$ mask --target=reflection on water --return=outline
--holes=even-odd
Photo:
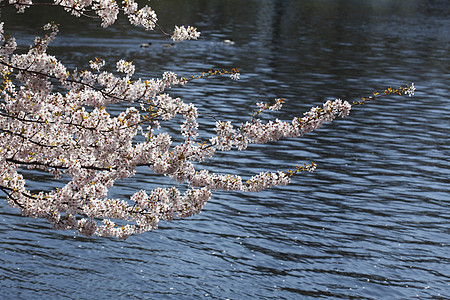
[[[387,299],[445,299],[450,297],[450,238],[450,145],[447,128],[450,123],[449,81],[450,7],[445,1],[337,1],[152,1],[164,28],[169,31],[173,24],[194,24],[202,30],[202,40],[166,47],[167,40],[157,34],[132,30],[123,19],[105,32],[87,20],[75,20],[55,10],[46,15],[37,9],[22,17],[5,8],[0,14],[7,28],[24,48],[38,32],[37,27],[53,17],[62,26],[51,51],[70,66],[85,65],[94,56],[104,56],[113,68],[116,59],[124,57],[135,61],[138,76],[152,77],[172,69],[185,76],[213,68],[240,67],[242,80],[233,84],[225,78],[202,80],[171,92],[197,104],[202,111],[229,118],[238,124],[247,118],[255,102],[284,96],[288,101],[278,118],[287,120],[332,97],[354,99],[386,86],[415,82],[418,90],[414,98],[392,97],[355,109],[348,119],[340,120],[300,139],[282,141],[275,146],[252,146],[248,152],[224,153],[206,164],[209,169],[246,176],[267,169],[285,169],[313,159],[320,167],[314,174],[304,174],[294,179],[292,185],[255,194],[217,192],[201,214],[192,218],[162,224],[159,230],[123,241],[73,236],[71,232],[52,231],[44,220],[24,219],[4,202],[0,207],[0,291],[5,299],[71,298],[76,299],[98,298],[175,299],[211,298],[222,299],[296,299],[300,298]],[[151,189],[162,181],[141,169],[136,178],[121,183],[112,193],[112,197],[124,197],[137,188]],[[200,125],[206,137],[213,121],[205,117]],[[29,184],[51,188],[51,182],[36,178]],[[139,48],[142,42],[153,42],[150,48]],[[235,45],[223,44],[223,39],[234,39]]]

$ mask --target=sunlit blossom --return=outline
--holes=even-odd
[[[413,96],[416,89],[414,85],[414,83],[413,83],[409,86],[408,86],[404,93],[408,95],[409,97]]]
[[[230,76],[231,79],[234,80],[239,80],[240,78],[240,73],[236,72],[237,73],[232,73]]]

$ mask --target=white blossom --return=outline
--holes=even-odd
[[[239,80],[240,78],[240,73],[236,72],[237,73],[232,73],[230,76],[231,79],[234,80]]]
[[[194,39],[195,40],[199,38],[201,33],[197,31],[197,28],[190,26],[186,27],[182,26],[175,26],[175,28],[171,36],[173,41],[178,42],[186,40]]]
[[[416,89],[414,85],[414,83],[410,83],[412,84],[408,87],[407,88],[404,93],[408,95],[409,97],[413,96]]]
[[[131,63],[133,62],[128,62],[122,59],[118,61],[116,65],[118,73],[119,72],[121,72],[126,74],[131,77],[134,74],[135,70],[135,66]]]

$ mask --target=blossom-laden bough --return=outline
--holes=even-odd
[[[322,107],[316,107],[289,122],[278,120],[263,121],[260,116],[263,112],[280,110],[285,99],[276,99],[271,103],[257,103],[257,109],[250,114],[249,120],[238,126],[215,117],[215,136],[201,140],[198,133],[198,108],[194,105],[170,96],[167,91],[170,87],[187,85],[192,80],[225,74],[236,81],[241,73],[236,69],[211,71],[185,78],[168,71],[156,79],[134,79],[135,65],[123,59],[116,63],[116,74],[102,70],[106,62],[97,57],[90,61],[90,70],[69,70],[55,57],[47,54],[48,45],[58,33],[58,25],[50,23],[43,27],[45,35],[36,38],[26,54],[16,54],[16,40],[6,35],[0,22],[0,74],[2,78],[0,108],[0,189],[5,194],[10,205],[20,209],[24,216],[47,218],[55,228],[75,230],[82,235],[113,236],[124,239],[132,235],[156,229],[159,221],[186,217],[199,213],[216,190],[253,192],[288,184],[292,176],[303,171],[313,172],[316,167],[314,162],[285,171],[263,172],[245,180],[235,174],[217,174],[198,167],[201,162],[212,157],[216,151],[244,150],[252,143],[262,144],[284,138],[294,138],[314,130],[338,117],[346,117],[354,105],[361,105],[380,97],[396,94],[414,95],[414,83],[396,89],[390,88],[352,103],[338,99],[324,103]],[[34,3],[30,0],[12,0],[8,2],[0,1],[0,8],[14,6],[21,13],[29,6],[57,5],[76,16],[98,16],[104,28],[114,23],[120,10],[127,15],[130,23],[151,30],[159,28],[156,13],[149,7],[139,8],[133,0],[124,0],[121,4],[114,1],[62,1]],[[138,167],[148,167],[155,173],[167,176],[187,188],[183,193],[176,187],[156,188],[151,191],[139,190],[125,200],[107,198],[108,190],[119,180],[132,177]],[[22,173],[25,168],[50,173],[57,178],[63,176],[69,180],[63,187],[48,191],[32,192],[27,189]],[[181,115],[180,134],[184,139],[174,147],[171,136],[161,130],[161,124],[170,120]],[[195,27],[176,26],[173,34],[167,34],[175,41],[197,39],[200,34]],[[106,108],[113,103],[125,103],[127,108],[115,117]],[[56,85],[59,92],[53,91]]]

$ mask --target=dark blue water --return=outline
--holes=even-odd
[[[205,166],[212,170],[247,176],[268,169],[285,169],[313,160],[319,165],[316,173],[296,176],[291,185],[255,194],[235,192],[216,192],[200,216],[163,223],[157,231],[119,241],[115,239],[78,237],[72,232],[53,231],[45,220],[22,218],[17,210],[9,208],[6,202],[0,203],[0,299],[300,299],[309,298],[348,299],[450,299],[450,48],[450,4],[446,1],[375,1],[151,1],[165,29],[170,30],[173,24],[197,25],[202,32],[202,40],[165,47],[170,42],[159,35],[133,29],[122,20],[106,31],[87,20],[76,20],[54,11],[45,15],[39,9],[21,17],[6,9],[0,13],[6,29],[20,39],[18,43],[25,47],[38,32],[37,27],[52,18],[61,24],[61,32],[51,51],[69,66],[86,66],[94,56],[106,58],[112,67],[117,59],[124,57],[135,62],[138,76],[149,78],[172,69],[185,76],[214,68],[240,67],[241,81],[233,82],[225,78],[201,80],[171,92],[195,104],[203,111],[230,119],[237,124],[247,119],[256,102],[278,97],[287,98],[284,110],[274,116],[286,120],[330,99],[339,98],[353,100],[384,88],[414,82],[418,90],[414,97],[388,97],[355,109],[347,119],[339,120],[301,138],[263,146],[255,145],[245,152],[220,153]],[[134,179],[122,182],[111,193],[111,197],[127,197],[132,191],[142,188],[149,190],[160,184],[160,178],[141,170]],[[30,186],[50,188],[53,184],[38,174],[30,173]],[[205,117],[201,123],[202,133],[207,134],[214,121]],[[153,47],[141,49],[138,44],[150,41]],[[222,44],[223,39],[234,39],[235,45]]]

